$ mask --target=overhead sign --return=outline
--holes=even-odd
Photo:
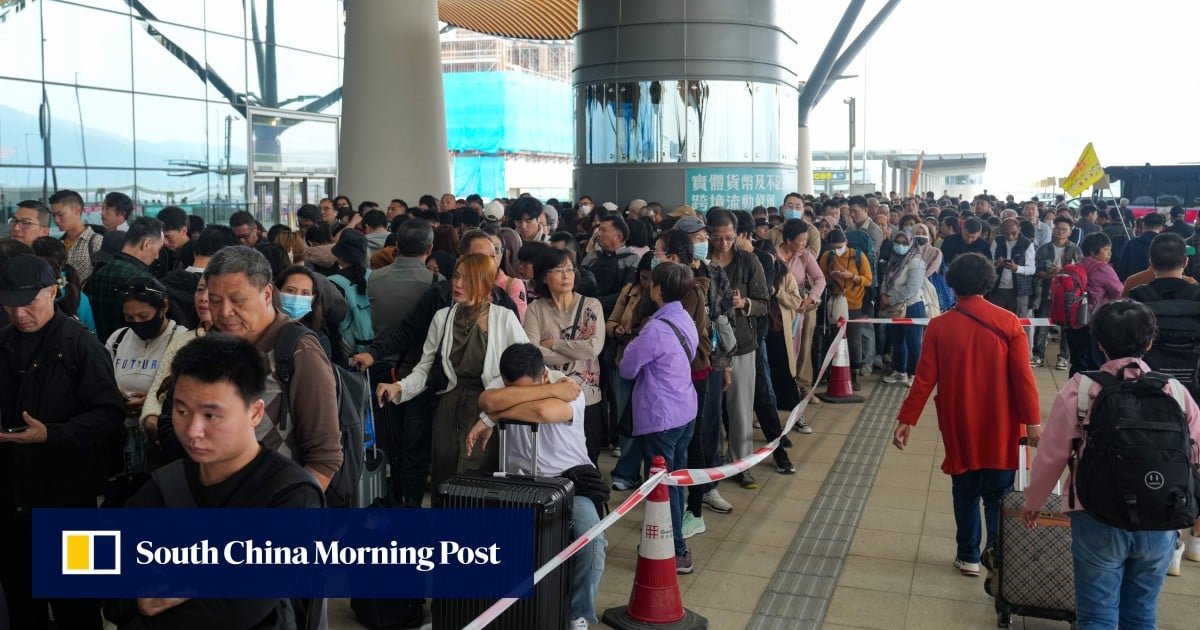
[[[686,174],[685,202],[703,214],[711,207],[716,206],[733,210],[750,210],[757,206],[779,206],[786,194],[796,190],[796,169],[758,168],[688,168]]]
[[[841,182],[847,180],[847,170],[825,170],[823,171],[813,171],[813,181],[828,181]]]
[[[1062,187],[1070,196],[1077,196],[1088,187],[1104,178],[1104,173],[1092,144],[1089,141],[1075,166],[1064,182]]]

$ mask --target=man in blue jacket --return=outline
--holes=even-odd
[[[1142,233],[1137,237],[1131,240],[1125,245],[1118,263],[1114,266],[1118,276],[1123,281],[1133,274],[1146,270],[1150,265],[1149,258],[1150,246],[1155,237],[1164,230],[1165,219],[1161,213],[1153,212],[1142,217]]]

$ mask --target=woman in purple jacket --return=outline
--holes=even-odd
[[[1108,236],[1100,232],[1087,235],[1081,242],[1080,248],[1084,256],[1078,264],[1087,272],[1087,292],[1091,313],[1097,313],[1100,307],[1120,297],[1123,287],[1113,267],[1109,264],[1112,257],[1112,243]],[[1076,329],[1063,328],[1070,352],[1070,376],[1078,372],[1098,369],[1105,361],[1098,345],[1087,326]]]
[[[621,377],[635,381],[632,397],[632,431],[634,436],[640,438],[645,459],[649,462],[656,455],[664,456],[668,472],[686,466],[688,447],[692,437],[697,407],[696,392],[691,381],[690,364],[698,349],[699,336],[693,319],[683,307],[680,301],[693,286],[693,273],[688,267],[664,261],[652,272],[650,297],[659,308],[647,321],[636,338],[629,342],[619,366]],[[692,573],[692,558],[682,537],[683,487],[670,487],[670,501],[677,573]]]

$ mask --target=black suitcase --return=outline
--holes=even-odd
[[[1017,490],[1006,495],[1002,505],[1002,515],[998,539],[992,560],[997,579],[989,578],[995,599],[998,628],[1008,628],[1012,621],[1012,614],[1068,622],[1075,628],[1073,559],[1069,518],[1062,513],[1062,498],[1057,486],[1043,508],[1039,526],[1031,531],[1026,529],[1020,517],[1023,508],[1027,469],[1025,453],[1026,438],[1021,438]]]
[[[570,543],[574,490],[572,482],[562,477],[536,477],[537,445],[537,424],[502,420],[498,426],[502,471],[501,475],[465,474],[451,476],[436,489],[446,508],[528,508],[534,510],[535,538],[535,569],[552,559]],[[555,630],[567,628],[570,621],[571,575],[569,562],[548,575],[535,587],[533,597],[519,600],[488,627],[497,630]],[[465,626],[494,603],[496,599],[473,598],[469,599],[432,599],[433,625],[435,629],[457,630]],[[532,432],[534,476],[505,474],[506,432],[513,429],[507,425],[528,426]]]

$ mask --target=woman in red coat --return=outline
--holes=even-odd
[[[979,576],[981,526],[978,507],[983,501],[987,531],[986,548],[996,543],[1002,496],[1012,489],[1017,465],[1019,438],[1027,432],[1033,446],[1040,434],[1040,411],[1038,393],[1029,362],[1028,339],[1016,316],[987,302],[981,295],[995,285],[995,272],[991,263],[980,254],[965,254],[955,259],[944,276],[957,298],[957,306],[931,321],[925,334],[924,345],[910,393],[898,413],[893,444],[902,451],[932,391],[937,387],[935,402],[945,455],[941,470],[952,477],[952,491],[957,532],[957,554],[954,564],[964,576]]]

